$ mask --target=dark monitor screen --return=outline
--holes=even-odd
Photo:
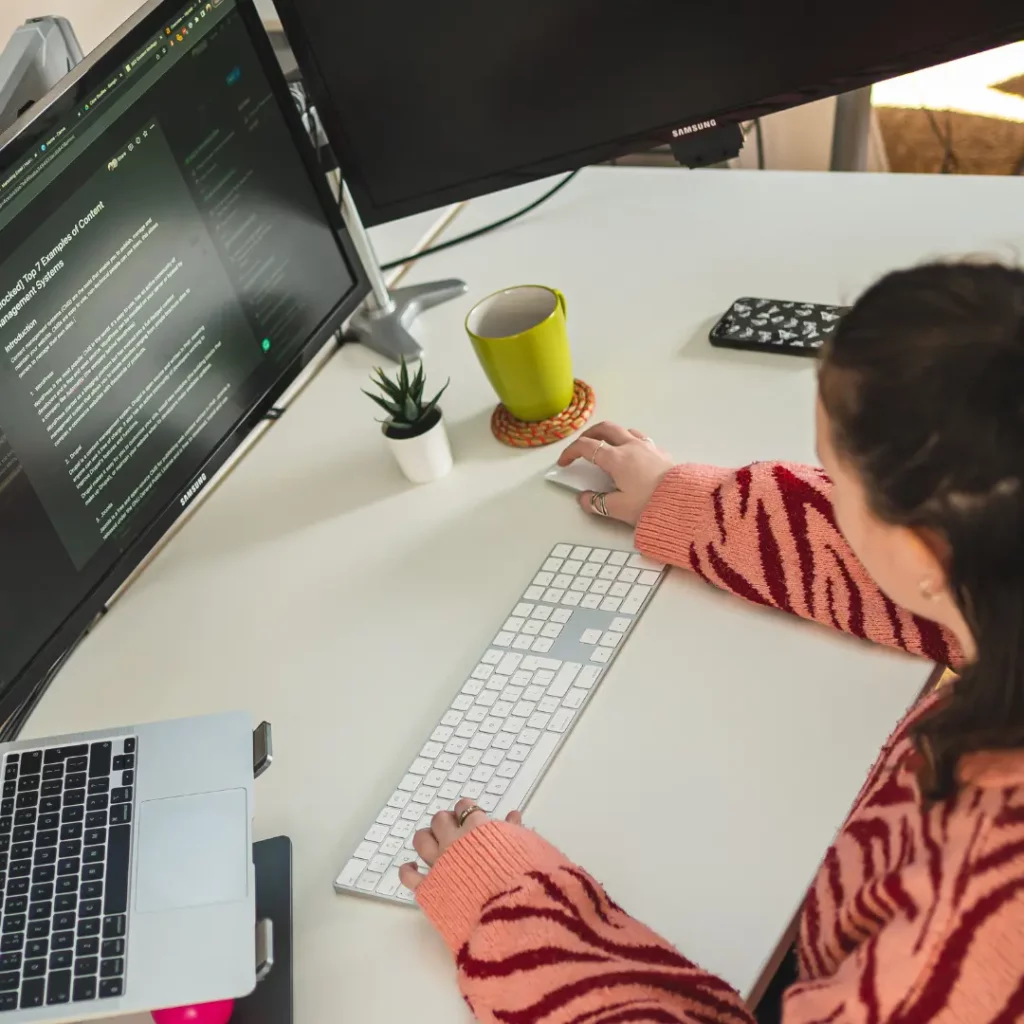
[[[0,155],[0,695],[0,708],[10,709],[81,631],[297,373],[305,359],[332,334],[366,291],[333,204],[252,6],[232,0],[185,4],[155,3],[4,139]]]
[[[675,0],[523,0],[506,4],[475,3],[470,0],[399,0],[351,5],[331,0],[276,0],[281,16],[363,220],[376,223],[671,141],[671,130],[710,119],[741,121],[1024,37],[1024,5],[1017,0],[869,0],[843,8],[811,0],[686,2]]]

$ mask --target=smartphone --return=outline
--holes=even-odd
[[[709,339],[714,346],[803,356],[813,358],[832,335],[848,307],[763,298],[744,297],[736,300],[711,331]]]

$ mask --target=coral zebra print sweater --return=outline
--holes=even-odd
[[[915,782],[907,725],[927,706],[927,699],[894,731],[806,896],[797,949],[801,977],[782,1000],[786,1024],[983,1024],[1024,1021],[1024,751],[971,755],[961,765],[962,786],[955,800],[924,808]],[[677,1024],[751,1024],[751,1013],[725,981],[706,973],[613,903],[598,883],[530,830],[492,821],[466,835],[443,855],[416,893],[421,906],[455,955],[461,991],[480,1020],[505,1024]],[[830,483],[818,469],[759,463],[735,473],[708,467],[677,466],[659,487],[637,530],[638,547],[653,558],[683,566],[753,602],[781,608],[872,640],[948,662],[957,656],[949,635],[895,607],[871,582],[836,530],[829,497]]]

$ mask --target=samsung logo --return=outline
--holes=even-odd
[[[207,476],[204,472],[195,480],[185,493],[180,500],[180,506],[185,507],[191,500],[202,488],[207,481]]]
[[[714,118],[686,126],[678,128],[672,130],[672,137],[677,138],[696,133],[711,128],[717,127],[717,122]]]

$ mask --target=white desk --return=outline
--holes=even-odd
[[[569,498],[540,480],[554,452],[516,453],[493,442],[486,427],[493,399],[472,356],[460,323],[472,300],[503,285],[540,280],[565,290],[578,373],[597,388],[600,415],[641,426],[681,458],[736,464],[766,458],[810,459],[814,368],[804,361],[711,350],[705,338],[712,320],[740,293],[831,301],[848,298],[885,268],[943,252],[1024,249],[1020,225],[1006,214],[1019,205],[1020,182],[1008,179],[915,178],[592,169],[529,220],[420,264],[410,280],[459,274],[470,281],[470,296],[433,311],[419,322],[434,383],[453,376],[446,403],[458,465],[450,478],[424,489],[405,486],[383,447],[369,402],[358,393],[373,359],[360,349],[345,348],[123,598],[60,675],[26,729],[26,736],[242,706],[275,724],[276,762],[257,787],[257,837],[288,833],[295,843],[296,1021],[460,1021],[466,1018],[447,953],[416,912],[333,894],[331,880],[542,555],[558,540],[627,542],[627,534],[580,514]],[[527,811],[529,821],[605,881],[614,898],[746,992],[779,938],[881,742],[928,674],[928,666],[729,599],[679,571],[663,588]],[[509,196],[473,202],[452,230],[462,231],[508,208]]]

